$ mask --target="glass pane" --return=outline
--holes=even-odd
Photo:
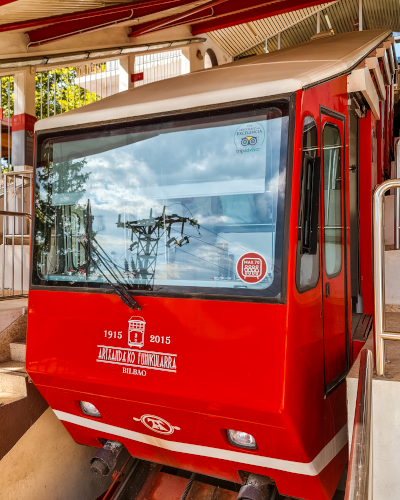
[[[96,133],[82,132],[46,141],[41,145],[40,158],[36,171],[37,179],[35,242],[36,276],[40,284],[48,283],[107,286],[107,277],[114,282],[111,270],[118,279],[133,289],[158,290],[173,286],[221,289],[241,289],[266,290],[272,285],[276,271],[276,227],[278,199],[282,196],[282,182],[284,177],[279,175],[281,166],[286,160],[287,118],[280,109],[270,107],[259,110],[141,127],[123,126]],[[238,264],[242,256],[247,253],[261,255],[262,278],[246,283],[238,274]],[[87,237],[94,249],[81,242],[80,235]]]
[[[301,254],[302,242],[299,238],[297,249],[296,284],[298,291],[302,292],[315,287],[319,280],[319,264],[320,260],[318,244],[316,255],[305,254]],[[302,167],[300,191],[299,226],[302,224],[302,220],[307,218],[303,211],[307,209],[304,197],[311,199],[311,193],[309,192],[311,188],[310,176],[312,171],[309,167],[308,163],[304,161],[305,154],[315,158],[318,151],[314,150],[302,153]],[[309,116],[304,119],[303,126],[303,149],[317,148],[318,144],[318,140],[317,127],[314,118]]]
[[[341,159],[341,148],[332,148],[323,150],[323,180],[324,212],[324,237],[325,269],[328,278],[332,278],[340,272],[342,264],[342,198]],[[323,134],[323,147],[329,146],[333,143],[340,144],[340,133],[336,126],[329,124],[325,126]]]
[[[315,119],[309,116],[304,119],[303,128],[303,149],[317,148],[318,144],[317,129]],[[316,156],[316,151],[310,152],[311,156]]]
[[[336,127],[329,125],[328,125],[324,128],[323,139],[323,145],[324,149],[326,147],[339,146],[341,145],[341,141],[340,134]]]

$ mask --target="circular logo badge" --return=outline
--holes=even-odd
[[[246,283],[252,284],[257,283],[264,279],[267,272],[267,264],[264,258],[260,254],[256,253],[246,253],[240,257],[237,263],[236,267],[239,278]]]
[[[173,433],[175,429],[180,430],[178,427],[175,427],[165,420],[159,417],[152,415],[143,415],[139,420],[149,429],[155,432],[160,434],[169,435]],[[137,420],[139,419],[134,419]]]
[[[260,123],[256,122],[249,122],[239,126],[235,133],[235,137],[234,138],[236,147],[238,152],[251,152],[258,151],[261,147],[264,142],[265,138],[265,131],[263,127]]]

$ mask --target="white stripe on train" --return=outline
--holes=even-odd
[[[316,457],[312,462],[308,463],[296,462],[250,454],[186,443],[171,441],[133,431],[90,419],[56,410],[54,412],[60,420],[127,439],[175,452],[195,455],[225,460],[233,462],[279,470],[282,471],[310,476],[316,476],[324,469],[343,448],[347,443],[348,439],[347,432],[347,425],[344,426]]]

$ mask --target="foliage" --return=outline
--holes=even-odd
[[[73,67],[69,67],[45,72],[36,73],[36,118],[40,119],[57,114],[64,113],[68,111],[85,105],[100,99],[100,96],[81,87],[77,85],[79,76],[84,79],[84,71],[79,72],[79,68]],[[14,76],[1,77],[1,106],[3,110],[3,118],[13,117],[14,111]],[[105,64],[92,66],[92,71],[100,72],[105,70]],[[86,73],[89,75],[89,66]]]
[[[64,113],[68,111],[85,105],[100,99],[100,96],[88,91],[83,88],[78,86],[76,80],[79,76],[78,68],[74,67],[69,67],[36,74],[36,118],[40,119],[57,114]],[[84,78],[82,71],[80,77]]]
[[[66,264],[66,253],[71,252],[71,248],[64,248],[66,240],[71,242],[72,232],[71,216],[67,214],[66,208],[73,210],[78,213],[85,214],[87,208],[83,205],[65,205],[53,204],[53,194],[68,196],[69,194],[73,196],[77,193],[81,195],[85,194],[85,184],[91,172],[83,172],[86,165],[86,159],[75,161],[70,160],[59,164],[55,167],[52,161],[45,161],[37,168],[36,175],[35,215],[36,235],[33,248],[35,264],[40,266],[40,262],[48,262],[49,254],[52,246],[56,249],[57,265],[52,272],[63,272]],[[42,270],[37,269],[39,276]],[[54,239],[52,244],[52,229]]]
[[[36,119],[41,119],[68,111],[85,105],[100,99],[100,96],[88,91],[76,84],[80,82],[77,78],[85,79],[85,72],[88,76],[91,67],[92,74],[106,71],[106,64],[99,64],[97,65],[86,66],[86,71],[76,67],[71,67],[36,73],[36,89],[35,93],[36,113]],[[6,137],[2,139],[3,145],[7,143],[7,125],[8,119],[14,115],[15,91],[15,84],[13,76],[0,77],[1,87],[1,107],[3,110],[3,117],[6,121],[3,125],[2,130],[2,134],[6,133]],[[2,172],[12,170],[12,166],[8,164],[7,152],[4,154],[4,147],[2,147],[0,162],[0,167]]]
[[[11,110],[10,118],[14,113],[14,76],[8,77],[1,77],[1,106],[3,110],[3,117],[6,118],[9,116],[9,106]],[[9,98],[10,100],[10,107],[9,104]]]

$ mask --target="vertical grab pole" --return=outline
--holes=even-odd
[[[363,9],[362,0],[359,0],[359,31],[363,31]]]
[[[373,474],[373,451],[372,446],[373,442],[372,409],[372,402],[373,356],[371,351],[366,349],[361,351],[358,387],[357,392],[352,439],[351,446],[347,479],[346,485],[345,500],[371,500],[373,492],[372,480]]]
[[[376,370],[378,376],[384,376],[385,370],[385,342],[382,338],[382,333],[385,332],[385,315],[384,311],[385,297],[385,279],[384,272],[385,266],[384,243],[384,195],[387,189],[386,185],[387,181],[377,187],[374,194],[373,205],[373,237],[374,259],[374,316],[375,338]]]
[[[374,316],[375,338],[376,372],[378,376],[384,376],[386,355],[385,348],[385,340],[400,340],[400,335],[385,331],[385,251],[384,228],[384,196],[387,190],[400,188],[400,179],[392,179],[384,182],[376,188],[373,197],[373,238],[374,260]]]

